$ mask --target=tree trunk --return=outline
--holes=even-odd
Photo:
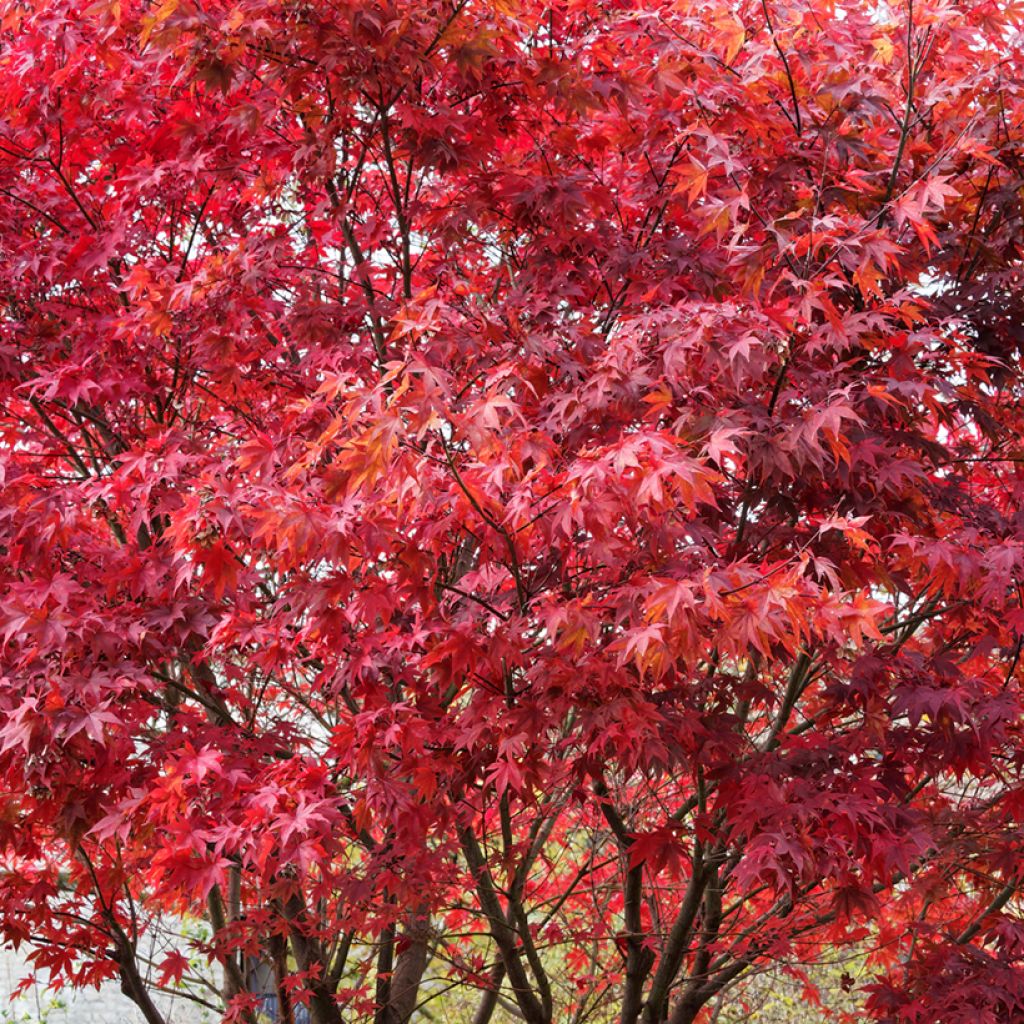
[[[428,962],[430,929],[430,920],[428,915],[421,913],[411,913],[408,919],[399,942],[400,951],[392,975],[381,1024],[408,1024],[416,1007],[420,983]]]

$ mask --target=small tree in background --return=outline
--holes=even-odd
[[[450,1019],[690,1024],[705,1018],[748,973],[848,946],[873,950],[865,1012],[887,1022],[999,1022],[1024,1019],[1024,924],[1020,916],[1024,500],[1021,5],[984,2],[451,0],[10,0],[0,13],[0,741],[3,934],[74,987],[115,976],[150,1024],[165,1024],[154,990],[177,985],[251,1023],[268,984],[284,1022],[304,1005],[315,1024]],[[150,958],[143,934],[180,915],[206,918],[212,938]],[[222,992],[201,990],[194,958],[214,964]]]

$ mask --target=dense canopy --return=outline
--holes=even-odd
[[[1024,7],[1016,0],[234,0],[8,0],[0,19],[0,930],[58,982],[80,986],[116,977],[150,1024],[166,1024],[155,992],[174,987],[242,1023],[273,1002],[287,1023],[304,1004],[315,1024],[501,1020],[692,1024],[733,999],[736,982],[770,965],[800,970],[849,948],[868,958],[859,1019],[944,1024],[1024,1021],[1024,919],[1017,895],[1023,853],[1024,305]],[[207,925],[163,952],[142,938],[197,918]]]

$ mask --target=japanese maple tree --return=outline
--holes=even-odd
[[[689,1024],[707,1019],[746,975],[780,963],[792,971],[852,948],[869,956],[864,1015],[917,1024],[1024,1021],[1024,782],[1024,381],[1024,5],[1013,0],[100,0],[7,0],[0,20],[0,929],[60,986],[116,979],[150,1024],[166,1024],[158,990],[175,988],[235,1021],[256,1022],[269,992],[283,1022],[304,1005],[314,1023],[504,1020]],[[160,945],[175,921],[206,921],[189,944]]]

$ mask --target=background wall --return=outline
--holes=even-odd
[[[41,983],[37,983],[11,1003],[10,998],[22,978],[31,973],[22,953],[0,947],[0,1024],[145,1024],[142,1015],[131,1001],[122,994],[116,981],[107,983],[98,990],[92,989],[74,991],[67,989],[59,993],[48,992]],[[155,1000],[167,1017],[168,1024],[216,1024],[217,1016],[183,999],[155,993]]]

